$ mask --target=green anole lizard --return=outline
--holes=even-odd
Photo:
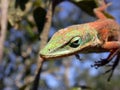
[[[110,53],[106,59],[102,59],[99,61],[95,62],[94,66],[98,67],[103,66],[107,64],[114,58],[116,58],[114,63],[111,69],[112,71],[113,72],[118,63],[120,56],[120,27],[115,20],[111,19],[109,19],[101,12],[103,11],[111,4],[106,4],[108,5],[102,5],[101,7],[94,9],[94,12],[99,19],[96,21],[84,24],[70,26],[66,28],[62,29],[55,33],[51,39],[45,47],[40,52],[40,56],[45,59],[50,59],[63,57],[71,55],[74,55],[78,53],[97,53],[106,52],[110,52]],[[110,71],[109,69],[107,72]]]

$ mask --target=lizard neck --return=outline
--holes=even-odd
[[[103,28],[109,29],[113,28],[114,26],[117,31],[118,29],[117,30],[118,26],[118,25],[114,20],[110,19],[100,19],[94,22],[89,23],[89,25],[99,31],[100,30],[105,29]]]
[[[110,41],[118,41],[120,33],[120,25],[119,27],[118,22],[117,24],[114,20],[110,19],[100,19],[96,21],[95,22],[89,23],[90,27],[93,27],[96,31],[97,29],[99,39],[103,41],[107,41],[105,40]]]

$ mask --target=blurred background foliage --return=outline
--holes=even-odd
[[[10,0],[8,11],[8,29],[6,35],[6,40],[4,44],[4,55],[2,61],[0,65],[0,90],[30,90],[31,84],[32,86],[31,80],[33,80],[33,76],[35,75],[35,71],[37,67],[36,64],[37,59],[39,50],[40,42],[41,41],[39,37],[43,29],[45,23],[47,19],[46,15],[48,8],[49,3],[51,0]],[[87,55],[82,54],[80,55],[83,60],[84,61],[80,61],[78,60],[73,56],[60,59],[48,61],[44,63],[39,86],[39,90],[120,90],[120,82],[119,78],[120,74],[119,69],[120,71],[120,67],[118,67],[115,71],[111,81],[107,83],[107,78],[110,74],[104,75],[102,74],[110,67],[105,67],[97,69],[91,67],[91,64],[95,63],[93,62],[100,59],[100,58],[104,58],[109,54],[107,53],[98,54],[94,53],[95,54],[85,54]],[[44,36],[50,38],[56,31],[62,28],[64,28],[71,25],[80,24],[89,22],[94,21],[97,19],[94,14],[93,12],[93,8],[97,7],[97,4],[95,0],[52,0],[53,6],[52,11],[53,12],[52,23],[49,34],[49,36]],[[105,3],[112,2],[112,4],[107,10],[111,15],[108,14],[108,16],[114,16],[117,22],[120,23],[120,7],[119,5],[120,1],[118,0],[104,0],[107,2]]]

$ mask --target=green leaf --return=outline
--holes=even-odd
[[[81,9],[90,15],[95,16],[93,12],[93,9],[97,7],[97,5],[95,1],[96,0],[71,0],[70,2],[74,3],[76,5]]]
[[[24,11],[26,7],[25,8],[26,3],[30,0],[16,0],[15,4],[15,8],[20,7],[21,10]]]
[[[39,7],[35,8],[35,10],[33,12],[33,16],[35,21],[38,28],[38,30],[39,34],[40,34],[44,26],[46,19],[46,10],[41,7]]]
[[[52,6],[53,4],[52,11],[54,12],[55,7],[60,3],[66,0],[52,0]]]
[[[70,90],[83,90],[79,87],[74,87]]]
[[[108,18],[115,19],[113,16],[106,12],[103,12],[104,15]]]

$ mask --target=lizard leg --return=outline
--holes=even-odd
[[[103,66],[109,63],[120,51],[120,42],[116,41],[112,41],[110,42],[106,42],[105,45],[104,43],[102,47],[108,50],[110,50],[110,53],[107,58],[103,59],[102,59],[99,61],[95,61],[95,64],[91,66],[93,66],[98,67]]]
[[[107,50],[111,50],[120,48],[120,42],[118,41],[109,41],[105,42],[102,46],[102,48],[106,49]]]
[[[111,3],[105,4],[104,2],[103,5],[99,7],[94,9],[94,12],[96,16],[100,19],[105,19],[108,18],[104,15],[102,11],[104,11],[107,7],[111,5]]]
[[[120,60],[120,53],[118,53],[116,58],[112,66],[112,68],[111,68],[104,73],[106,73],[111,72],[109,78],[108,76],[108,80],[109,82],[111,78],[114,72],[114,71],[118,65]],[[119,48],[119,50],[120,50],[120,49]]]

